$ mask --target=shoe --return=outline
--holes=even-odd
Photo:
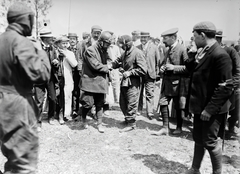
[[[105,112],[104,110],[104,115],[107,116],[109,116],[110,115],[108,110],[106,110]]]
[[[126,127],[118,132],[121,132],[119,133],[131,131],[135,129],[136,129],[136,123],[127,123]]]
[[[182,133],[182,129],[181,128],[177,128],[173,133],[174,135],[181,134]]]
[[[148,114],[147,116],[149,120],[152,120],[154,116],[153,114]]]
[[[75,118],[74,119],[75,122],[78,122],[82,120],[82,117],[80,115]]]
[[[168,136],[169,134],[169,129],[167,128],[163,128],[158,131],[148,131],[153,135],[159,136],[164,135]]]
[[[102,125],[103,124],[99,124],[97,128],[99,129],[97,130],[101,133],[104,133],[104,129]]]
[[[233,136],[240,136],[240,134],[239,127],[238,129],[235,125],[233,128],[229,128],[229,134]]]
[[[55,125],[54,119],[52,118],[51,117],[48,121],[49,124],[51,125]]]
[[[78,117],[78,113],[75,111],[73,111],[72,116],[73,120],[74,119]]]
[[[185,174],[201,174],[199,170],[199,169],[190,168]]]
[[[84,129],[88,129],[88,125],[87,122],[83,122],[83,125],[82,125]]]

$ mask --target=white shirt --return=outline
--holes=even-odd
[[[109,49],[108,47],[109,51],[110,55],[109,55],[112,61],[114,61],[119,57],[121,56],[120,50],[118,46],[114,45],[110,45]]]

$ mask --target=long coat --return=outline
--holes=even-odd
[[[97,43],[87,48],[87,49],[83,58],[82,74],[81,85],[80,84],[81,90],[93,93],[101,93],[105,94],[108,93],[109,69],[107,63],[107,61],[109,58],[107,51],[103,51],[100,47],[99,43]]]
[[[157,46],[151,42],[149,42],[149,44],[145,52],[144,53],[142,44],[137,46],[138,49],[142,50],[145,56],[146,61],[147,65],[147,72],[148,76],[152,79],[156,79],[157,76],[159,72],[160,53]]]
[[[186,50],[183,46],[178,43],[177,44],[177,45],[171,49],[167,50],[166,56],[162,63],[162,67],[163,66],[167,63],[174,65],[174,70],[172,71],[165,71],[163,75],[162,88],[162,89],[161,93],[165,96],[187,96],[188,92],[189,84],[189,74],[187,73],[183,74],[183,72],[187,72],[185,70],[185,62],[188,58],[188,56]]]
[[[231,59],[224,49],[217,43],[211,46],[202,59],[198,63],[194,60],[186,64],[187,69],[192,72],[192,76],[190,92],[189,107],[190,112],[194,114],[201,114],[202,111],[205,110],[212,115],[220,114],[220,110],[223,113],[229,112],[227,107],[224,111],[222,108],[231,95],[233,91],[232,76],[232,63]]]

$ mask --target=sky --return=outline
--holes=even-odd
[[[160,37],[162,32],[175,27],[179,28],[178,35],[182,37],[185,41],[191,39],[193,26],[197,23],[204,21],[210,21],[214,23],[218,29],[222,29],[225,36],[223,40],[239,40],[240,24],[240,0],[53,0],[53,5],[51,8],[47,17],[50,21],[50,26],[54,35],[66,34],[69,32],[73,32],[78,34],[81,39],[82,32],[91,32],[91,27],[94,25],[99,25],[105,30],[114,32],[117,36],[125,34],[131,35],[132,31],[137,30],[149,32],[152,37]]]

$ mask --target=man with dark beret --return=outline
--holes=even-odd
[[[221,126],[226,118],[229,107],[222,107],[228,104],[228,100],[233,92],[232,69],[232,63],[231,59],[227,53],[217,42],[215,38],[216,28],[212,22],[205,21],[196,24],[193,28],[193,35],[197,48],[199,49],[194,59],[187,61],[186,66],[187,70],[192,73],[191,76],[190,92],[189,97],[189,111],[194,114],[193,133],[193,139],[195,143],[192,167],[185,174],[200,174],[201,163],[206,149],[209,153],[212,164],[213,174],[222,174],[222,150],[219,142],[218,135]]]
[[[34,14],[31,9],[27,7],[24,3],[17,2],[8,8],[7,19],[9,24],[5,32],[0,37],[0,116],[0,134],[1,148],[3,155],[8,159],[4,166],[4,173],[9,174],[32,174],[36,173],[38,154],[38,147],[37,118],[39,114],[38,108],[32,96],[33,85],[47,83],[50,78],[50,72],[51,68],[49,60],[39,41],[31,41],[26,37],[31,35],[34,22]]]
[[[122,72],[122,80],[120,86],[120,107],[125,117],[125,121],[124,122],[126,126],[122,131],[127,131],[132,130],[136,128],[136,119],[138,103],[139,96],[140,82],[140,77],[144,76],[145,75],[147,71],[146,60],[145,60],[143,52],[134,46],[133,45],[131,37],[128,35],[124,35],[119,38],[118,42],[120,47],[125,51],[121,57],[115,60],[112,64],[112,68],[120,68],[120,72]]]

